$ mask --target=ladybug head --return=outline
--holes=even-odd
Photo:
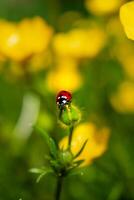
[[[60,91],[57,96],[56,98],[56,102],[59,107],[59,108],[63,108],[63,107],[71,102],[72,96],[70,92],[66,91]]]

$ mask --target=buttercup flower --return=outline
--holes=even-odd
[[[118,92],[113,95],[112,95],[110,99],[113,106],[117,111],[122,112],[134,112],[134,83],[126,81],[127,82],[123,82],[119,87]]]
[[[44,52],[44,51],[39,54],[35,54],[34,57],[33,55],[31,59],[29,59],[29,62],[28,65],[29,63],[28,67],[29,65],[28,70],[31,72],[36,72],[40,70],[45,69],[51,64],[52,60],[52,56],[50,52],[51,51],[46,51]]]
[[[128,40],[126,41],[123,42],[123,40],[120,45],[119,44],[117,48],[116,46],[116,55],[118,59],[121,63],[124,70],[129,79],[134,80],[134,58],[133,54],[134,50],[134,45],[130,42],[129,44]]]
[[[96,28],[86,29],[78,28],[74,29],[67,33],[60,33],[55,36],[53,42],[54,51],[59,55],[62,56],[67,56],[75,58],[88,58],[96,56],[100,51],[103,47],[105,43],[105,36],[104,32],[100,29],[95,27]]]
[[[111,50],[112,56],[117,58],[121,64],[123,68],[124,71],[128,77],[129,78],[132,80],[134,80],[134,58],[133,54],[134,50],[134,46],[132,41],[128,40],[125,34],[122,30],[122,24],[120,22],[119,18],[115,17],[114,17],[109,20],[107,27],[107,31],[108,35],[112,38],[113,43],[111,47]]]
[[[109,14],[114,12],[118,10],[118,9],[121,5],[123,1],[124,0],[110,0],[112,1],[108,0],[86,0],[85,2],[86,8],[94,14],[97,15]]]
[[[126,42],[126,37],[123,31],[122,30],[122,26],[120,22],[120,19],[116,16],[112,17],[111,17],[107,24],[106,29],[108,35],[114,37],[116,39],[116,43],[115,44],[117,47],[118,43],[122,43],[122,39],[123,41],[125,40]]]
[[[32,19],[25,19],[23,20],[19,23],[14,23],[6,21],[0,21],[0,53],[1,53],[8,58],[15,61],[23,61],[28,58],[45,50],[46,50],[47,47],[53,32],[51,27],[49,27],[43,19],[39,17],[36,17]]]
[[[79,152],[83,145],[86,140],[87,142],[83,150],[80,155],[75,159],[77,160],[84,160],[81,166],[85,166],[91,164],[94,159],[100,156],[106,151],[108,143],[109,134],[110,132],[108,128],[104,127],[99,130],[96,127],[93,123],[83,123],[79,125],[74,129],[72,140],[71,143],[71,150],[73,154],[74,155],[75,155]],[[59,146],[61,149],[66,150],[68,146],[68,143],[69,137],[67,136],[60,141]]]
[[[129,2],[123,5],[120,9],[120,16],[121,22],[124,28],[126,34],[128,38],[134,40],[134,1],[130,1],[132,2]]]
[[[62,57],[64,58],[60,58],[56,67],[57,68],[49,72],[47,77],[46,82],[47,85],[49,90],[53,92],[57,92],[63,89],[69,91],[74,91],[78,89],[82,84],[82,79],[78,71],[77,67],[78,63],[77,64],[76,60],[70,58],[66,58]]]
[[[43,53],[33,55],[32,57],[28,59],[27,64],[27,66],[23,66],[23,63],[19,62],[14,62],[13,60],[10,64],[10,67],[8,71],[10,75],[14,76],[14,78],[18,78],[24,76],[25,74],[25,69],[26,71],[26,72],[31,73],[35,73],[41,70],[43,70],[50,66],[51,60],[51,56],[49,52],[41,52]],[[26,68],[26,69],[23,68],[27,67]]]

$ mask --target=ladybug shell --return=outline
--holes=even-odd
[[[64,106],[70,102],[71,102],[72,96],[70,92],[66,91],[60,91],[57,96],[56,98],[56,102],[58,106],[59,104],[59,107],[63,107]]]

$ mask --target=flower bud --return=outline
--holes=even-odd
[[[75,107],[72,103],[72,94],[68,91],[63,90],[59,92],[56,97],[56,103],[58,107],[59,111],[59,119],[62,124],[68,126],[72,126],[80,120],[80,116],[81,116],[80,112],[77,107]]]
[[[80,110],[79,112],[78,108],[71,104],[69,105],[67,105],[64,107],[65,108],[61,110],[59,115],[59,119],[61,123],[67,126],[71,126],[75,124],[80,121],[81,115]]]
[[[60,164],[63,166],[61,167],[66,166],[71,165],[71,164],[73,160],[73,155],[70,151],[66,150],[62,150],[64,151],[60,151],[59,156],[59,158]]]

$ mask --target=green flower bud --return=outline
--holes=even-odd
[[[77,107],[71,104],[68,105],[66,105],[61,111],[60,109],[59,119],[61,123],[67,126],[72,126],[79,122],[80,118],[81,118],[81,114]]]
[[[62,167],[66,167],[70,165],[71,165],[71,164],[73,160],[73,154],[68,150],[63,150],[65,151],[60,151],[59,154],[59,161]]]

